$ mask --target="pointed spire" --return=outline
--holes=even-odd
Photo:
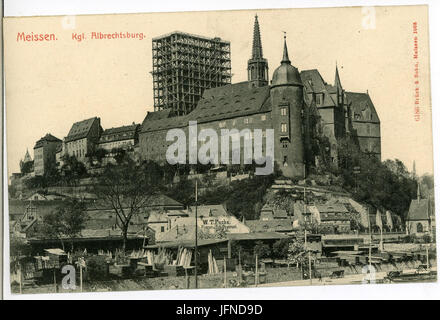
[[[339,75],[337,63],[336,61],[336,67],[335,76],[334,87],[335,85],[338,89],[342,90],[342,87]]]
[[[253,59],[258,59],[263,58],[262,44],[261,41],[260,30],[257,13],[255,16],[254,26],[253,39],[252,58]]]
[[[282,63],[286,63],[290,64],[292,62],[289,59],[287,46],[286,41],[286,32],[284,32],[284,45],[283,54],[283,58],[281,62]]]
[[[29,153],[28,149],[27,147],[26,153],[23,160],[24,164],[26,162],[32,161],[32,159]]]

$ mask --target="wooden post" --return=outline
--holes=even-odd
[[[238,280],[240,286],[241,284],[242,278],[242,274],[241,257],[241,250],[239,250],[238,255],[239,264],[238,265],[239,269],[238,267]]]
[[[429,255],[429,249],[427,245],[426,248],[426,260],[427,268],[430,268]]]
[[[185,288],[188,289],[189,289],[189,280],[187,268],[184,268],[185,272]]]
[[[54,282],[54,287],[55,293],[58,292],[57,284],[56,279],[56,275],[55,271],[56,269],[54,266],[53,270]]]
[[[197,212],[198,188],[197,180],[196,178],[195,191],[195,239],[194,258],[194,262],[195,266],[194,270],[195,278],[195,287],[197,290],[198,286],[198,282],[197,267],[198,263],[197,259],[198,249],[198,229],[197,222],[198,216]]]
[[[258,263],[258,256],[256,253],[255,262],[255,285],[257,288],[259,280],[258,277],[259,279]]]
[[[22,278],[23,280],[22,273],[22,267],[20,261],[19,264],[19,290],[20,294],[24,293],[22,291]]]
[[[80,292],[83,292],[83,275],[82,270],[82,266],[80,263]]]
[[[227,275],[226,271],[227,273],[226,266],[226,259],[224,256],[224,288],[227,288]]]

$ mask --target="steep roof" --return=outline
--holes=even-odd
[[[162,194],[152,195],[148,200],[144,208],[165,207],[178,207],[183,208],[183,205],[179,202],[167,196]],[[87,204],[87,210],[110,210],[112,209],[108,202],[100,200],[96,200]],[[127,208],[130,204],[122,199],[121,201],[123,206],[126,205]]]
[[[122,126],[114,128],[105,129],[101,135],[99,142],[100,143],[104,143],[124,140],[133,139],[134,139],[136,135],[136,131],[138,130],[139,126],[139,124],[135,124],[133,123],[132,125]]]
[[[346,207],[342,204],[334,203],[336,204],[319,204],[315,205],[319,212],[324,213],[340,213],[338,212],[344,213],[348,213],[348,211]]]
[[[419,200],[415,199],[417,200],[412,200],[410,206],[407,216],[407,220],[409,221],[420,220],[429,220],[430,218],[430,208],[429,200],[427,199],[421,199]]]
[[[302,82],[306,90],[306,92],[321,93],[324,95],[322,103],[318,107],[336,106],[335,102],[331,96],[328,90],[331,86],[326,83],[317,69],[312,69],[310,70],[303,70],[300,74]]]
[[[23,162],[24,163],[32,161],[32,159],[29,153],[28,149],[27,149],[24,157]]]
[[[34,149],[41,147],[43,147],[44,142],[51,142],[60,143],[60,145],[62,141],[49,133],[47,133],[44,137],[40,138],[36,143],[34,147]]]
[[[265,220],[267,221],[259,220],[247,220],[245,221],[245,225],[249,227],[252,233],[253,232],[288,232],[293,231],[293,225],[292,227],[293,220],[289,219],[278,219],[274,220]]]
[[[373,103],[368,93],[346,92],[346,95],[348,103],[351,104],[352,113],[352,117],[353,121],[357,121],[361,122],[362,121],[374,122],[381,123]]]
[[[172,109],[166,109],[162,110],[153,112],[147,112],[147,114],[145,120],[151,121],[152,120],[157,120],[169,118],[172,114]]]
[[[186,127],[189,121],[196,121],[200,123],[223,119],[249,115],[257,113],[266,112],[271,110],[269,98],[270,95],[269,86],[251,88],[248,81],[222,86],[205,90],[203,96],[199,101],[197,106],[189,115],[166,118],[162,118],[158,115],[159,120],[148,120],[153,118],[148,114],[142,125],[142,132],[156,131],[171,128]]]
[[[227,216],[229,215],[225,209],[222,205],[202,205],[204,206],[199,206],[197,207],[197,211],[198,217],[204,217],[213,216],[211,217]],[[195,208],[196,207],[192,206],[189,209],[188,214],[190,217],[195,216]]]
[[[87,137],[91,129],[94,122],[100,120],[97,116],[92,118],[88,119],[77,122],[73,124],[66,138],[66,142],[68,142],[80,139]]]
[[[34,200],[30,201],[26,200],[14,200],[8,200],[9,212],[10,215],[19,215],[25,213],[27,207],[31,205],[37,209],[37,213],[40,217],[52,212],[57,208],[65,202],[62,200]]]

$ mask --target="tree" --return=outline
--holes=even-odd
[[[281,240],[277,240],[273,245],[273,254],[275,258],[283,259],[287,258],[289,252],[289,248],[291,241],[290,239],[279,239]]]
[[[16,260],[22,256],[30,256],[31,254],[31,247],[25,240],[25,239],[15,237],[11,237],[10,242],[10,254],[11,260]]]
[[[254,247],[254,254],[258,256],[261,260],[261,258],[266,258],[270,257],[271,253],[270,247],[269,245],[264,243],[261,241],[257,241]]]
[[[121,231],[123,240],[122,248],[125,253],[126,244],[128,237],[128,231],[130,222],[134,215],[140,213],[141,209],[146,206],[149,200],[158,192],[161,179],[161,174],[157,172],[157,167],[147,162],[138,165],[131,159],[127,155],[119,165],[108,164],[105,168],[103,173],[93,182],[93,189],[98,198],[111,208],[115,213],[117,218],[116,223]]]
[[[64,163],[61,169],[61,173],[64,177],[65,181],[69,184],[77,185],[78,184],[80,179],[86,177],[87,175],[87,170],[84,164],[78,160],[75,156],[71,156],[67,155],[63,158]]]
[[[38,233],[46,238],[59,239],[61,243],[64,251],[65,250],[64,239],[71,240],[71,248],[73,252],[73,239],[81,234],[81,232],[85,227],[86,218],[87,219],[84,202],[74,199],[72,200],[67,200],[52,212],[44,216],[41,227]]]
[[[22,163],[22,164],[20,168],[22,174],[27,174],[32,172],[34,167],[34,161],[29,161]]]

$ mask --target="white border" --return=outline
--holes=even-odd
[[[367,0],[361,1],[335,0],[317,1],[313,0],[305,1],[271,0],[271,2],[262,0],[245,0],[239,1],[224,0],[220,2],[197,0],[175,1],[144,1],[127,0],[123,1],[109,0],[78,0],[69,2],[58,0],[5,0],[4,16],[32,16],[119,13],[186,11],[285,8],[360,6],[373,6],[429,4],[429,18],[431,73],[431,85],[432,105],[436,106],[440,100],[440,92],[434,89],[439,88],[440,82],[439,72],[440,68],[440,1],[429,0],[421,1],[399,0],[379,1]],[[151,299],[293,299],[440,299],[440,283],[428,284],[354,285],[269,288],[217,289],[111,292],[107,293],[96,293],[11,295],[9,283],[9,264],[5,263],[4,299],[11,299]],[[439,170],[440,155],[438,154],[440,139],[440,111],[433,107],[432,112],[434,144],[435,183],[436,187],[435,198],[440,200],[440,193],[437,187],[440,181]],[[9,239],[5,239],[4,261],[9,261]],[[4,200],[7,204],[7,178],[5,175],[3,183]],[[8,235],[9,217],[5,214],[4,225],[4,234]],[[4,172],[7,172],[6,156],[4,158]],[[437,235],[440,228],[437,223]],[[2,143],[5,147],[5,138]]]

